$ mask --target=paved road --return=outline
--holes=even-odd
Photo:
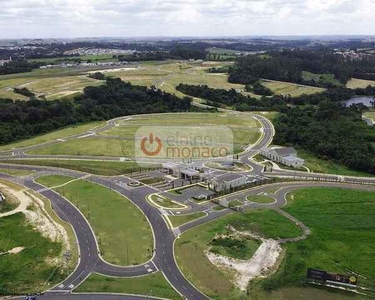
[[[191,203],[191,209],[178,211],[182,214],[200,211],[204,211],[208,214],[202,218],[183,225],[174,230],[170,229],[164,220],[162,211],[145,201],[146,196],[159,190],[148,186],[142,186],[135,188],[131,188],[125,184],[134,180],[125,176],[107,177],[92,175],[76,171],[35,166],[6,165],[7,168],[36,170],[37,174],[23,178],[14,177],[0,173],[1,178],[23,185],[41,194],[50,200],[55,211],[62,219],[72,224],[77,237],[80,253],[79,263],[75,271],[62,283],[52,289],[52,293],[47,293],[41,299],[144,299],[144,297],[105,295],[73,295],[69,293],[87,278],[91,272],[120,277],[129,277],[143,275],[160,270],[176,290],[187,299],[198,300],[208,298],[187,281],[178,268],[173,253],[173,244],[177,235],[195,227],[233,212],[232,210],[213,211],[211,202],[201,205]],[[145,215],[149,221],[153,230],[155,243],[153,256],[150,261],[140,265],[127,267],[110,265],[101,258],[100,253],[95,236],[88,222],[76,207],[65,198],[53,191],[35,182],[34,177],[49,174],[57,174],[79,178],[104,186],[115,191],[131,200]],[[240,155],[240,160],[252,167],[252,171],[242,173],[261,174],[271,177],[284,177],[305,180],[315,179],[332,181],[336,182],[319,182],[279,183],[259,187],[225,196],[229,200],[250,195],[265,192],[271,188],[279,187],[278,191],[273,195],[275,202],[271,204],[246,203],[244,209],[257,209],[266,207],[276,210],[298,224],[304,232],[302,236],[292,240],[284,240],[279,242],[292,242],[306,237],[310,232],[306,226],[293,217],[281,210],[285,202],[285,194],[294,189],[309,186],[339,186],[347,188],[357,188],[373,190],[373,187],[364,185],[360,186],[348,183],[360,183],[375,184],[375,179],[369,178],[365,179],[332,175],[316,174],[288,171],[280,171],[269,173],[262,173],[263,167],[252,161],[251,157],[272,142],[274,130],[270,121],[259,115],[253,115],[262,125],[263,134],[259,141]],[[24,151],[41,147],[37,145],[14,151],[13,159],[25,157]],[[102,132],[112,127],[117,120],[128,118],[124,117],[116,120],[107,121],[107,125],[90,133]],[[94,157],[101,160],[117,160],[120,158],[106,157]],[[92,157],[73,156],[68,158],[81,159],[92,159]],[[37,156],[48,158],[67,158],[66,156]],[[80,138],[88,133],[83,133],[66,139]],[[54,141],[43,145],[55,143],[60,141]],[[179,201],[186,201],[183,197]],[[1,159],[7,156],[0,156]]]

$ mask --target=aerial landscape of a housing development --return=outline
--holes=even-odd
[[[53,300],[144,300],[148,299],[193,300],[363,300],[375,298],[375,41],[374,0],[318,0],[227,0],[118,1],[112,0],[0,0],[0,269],[0,299]]]

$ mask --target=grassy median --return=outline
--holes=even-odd
[[[99,185],[82,180],[77,180],[55,190],[64,196],[77,206],[90,222],[97,237],[102,256],[108,262],[119,265],[133,265],[142,263],[150,259],[152,255],[153,243],[153,238],[151,229],[145,217],[139,209],[126,198],[117,193]],[[73,178],[62,176],[45,176],[37,180],[48,186],[58,185],[58,180],[63,183]]]

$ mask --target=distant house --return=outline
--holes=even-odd
[[[284,147],[282,148],[266,148],[261,150],[261,155],[262,155],[273,161],[277,163],[280,163],[287,166],[295,168],[299,168],[303,167],[305,161],[297,156],[297,151],[292,147]]]
[[[249,182],[247,182],[248,178],[244,175],[233,173],[224,173],[226,174],[219,175],[208,180],[208,188],[217,192],[230,190],[232,188],[240,187],[245,185]]]

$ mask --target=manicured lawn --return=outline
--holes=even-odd
[[[197,212],[197,213],[182,215],[172,215],[168,216],[169,219],[174,227],[179,227],[179,226],[194,220],[205,216],[206,214],[202,212]]]
[[[272,198],[267,196],[261,195],[251,195],[246,197],[246,200],[257,203],[261,203],[266,204],[275,202],[275,199]]]
[[[3,173],[8,174],[14,176],[20,176],[18,177],[26,176],[30,175],[34,173],[34,171],[24,170],[9,169],[5,168],[0,168],[0,173]]]
[[[149,178],[145,179],[140,179],[139,181],[144,184],[149,184],[147,185],[158,183],[164,181],[164,179],[162,178]]]
[[[238,200],[237,200],[233,200],[229,202],[229,206],[230,208],[240,206],[244,204],[240,201]]]
[[[140,167],[137,163],[130,161],[125,162],[107,161],[97,161],[75,160],[52,160],[40,159],[34,160],[27,159],[23,160],[14,160],[2,161],[6,163],[32,165],[36,165],[54,167],[70,169],[89,173],[94,174],[106,176],[112,176],[119,175],[140,171]]]
[[[220,270],[213,265],[208,259],[204,253],[213,237],[219,233],[226,233],[226,229],[229,224],[238,230],[245,231],[250,230],[256,233],[262,233],[266,238],[289,237],[299,236],[301,232],[297,226],[281,215],[274,211],[268,210],[259,210],[257,211],[249,211],[242,214],[233,213],[217,220],[208,223],[188,231],[182,235],[175,243],[175,253],[178,264],[184,274],[196,287],[204,292],[210,297],[216,299],[240,299],[239,291],[234,286],[231,281],[233,275]],[[246,248],[244,251],[251,251]]]
[[[43,176],[36,179],[34,180],[37,182],[45,186],[50,187],[54,187],[62,185],[73,180],[75,180],[75,178],[59,175],[51,175],[49,176]]]
[[[168,283],[161,272],[158,272],[153,274],[145,276],[130,278],[121,278],[107,277],[96,274],[91,274],[87,280],[74,291],[79,292],[89,293],[93,292],[112,293],[134,294],[139,295],[144,295],[176,300],[182,298]]]
[[[218,205],[216,207],[215,205],[212,209],[216,211],[218,211],[226,209],[225,207]]]
[[[163,207],[168,208],[183,208],[183,206],[173,201],[169,198],[164,196],[165,195],[157,195],[153,194],[155,195],[151,195],[151,200],[155,202],[157,204]]]
[[[21,141],[14,143],[0,146],[0,151],[9,150],[16,148],[21,148],[41,144],[46,142],[64,138],[81,133],[85,132],[92,129],[105,124],[105,122],[93,122],[91,123],[85,124],[72,126],[46,134],[42,135],[26,140]]]
[[[78,180],[56,189],[57,192],[63,195],[78,207],[90,222],[97,237],[102,256],[107,261],[114,264],[123,265],[133,265],[142,263],[150,259],[152,255],[153,241],[152,233],[149,224],[144,216],[139,209],[134,206],[128,199],[104,187],[82,180]],[[71,180],[71,178],[60,177],[60,180]],[[41,180],[45,181],[52,180],[41,177],[38,181]],[[54,186],[56,183],[56,178],[52,178]]]
[[[306,278],[306,270],[310,267],[348,275],[348,270],[361,275],[359,280],[361,285],[375,287],[375,265],[373,261],[375,250],[375,192],[335,188],[307,188],[294,191],[288,196],[289,202],[284,209],[312,229],[312,234],[306,239],[297,243],[287,243],[287,253],[283,265],[274,276],[262,284],[269,288],[275,288],[290,284],[298,285]]]
[[[61,243],[51,241],[44,237],[25,221],[26,219],[22,212],[8,217],[0,218],[0,253],[10,250],[17,247],[25,247],[22,251],[16,254],[10,254],[0,255],[0,295],[25,294],[41,291],[47,288],[46,282],[51,286],[57,283],[65,277],[62,273],[60,267],[51,263],[52,259],[59,258],[61,254],[62,247]]]

